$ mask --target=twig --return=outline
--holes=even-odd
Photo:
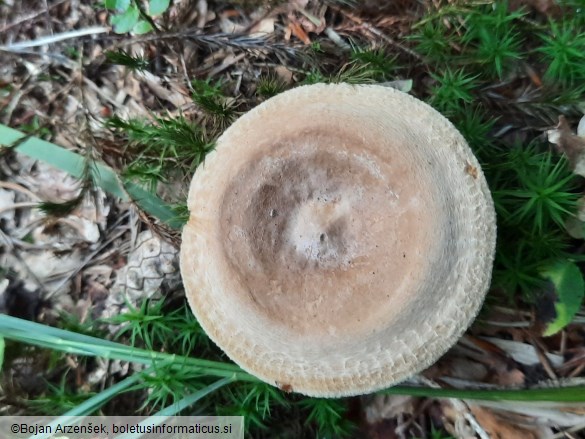
[[[559,351],[560,355],[564,356],[565,354],[567,342],[567,334],[565,330],[561,331],[561,337]]]
[[[580,376],[583,371],[585,368],[585,362],[583,362],[574,369],[569,375],[570,378],[574,378]]]
[[[5,212],[12,210],[23,208],[33,208],[38,206],[38,202],[23,202],[19,203],[15,203],[11,205],[0,207],[0,215],[1,215]]]
[[[229,34],[221,33],[206,35],[202,34],[200,29],[189,29],[182,31],[173,33],[169,32],[156,35],[149,35],[121,41],[113,46],[113,49],[137,43],[152,42],[160,40],[174,39],[189,40],[196,44],[207,46],[211,48],[228,47],[233,49],[249,51],[259,51],[264,52],[271,51],[277,53],[282,53],[289,56],[299,55],[300,51],[297,47],[287,45],[280,43],[273,43],[267,38],[257,37],[253,37],[243,34]]]
[[[529,322],[501,322],[493,320],[485,320],[479,319],[477,320],[492,326],[505,327],[527,328],[533,325]]]
[[[6,242],[10,244],[10,248],[18,247],[23,250],[38,250],[43,251],[47,250],[52,251],[63,251],[62,247],[58,244],[32,244],[28,242],[22,240],[22,239],[6,235],[3,237]]]
[[[576,425],[560,432],[552,436],[551,439],[558,439],[568,437],[569,432],[570,433],[575,433],[581,430],[585,429],[585,423],[581,423],[581,424]]]
[[[380,38],[389,44],[399,49],[414,58],[421,62],[426,63],[424,58],[417,53],[390,37],[385,34],[381,31],[365,21],[349,12],[343,10],[335,7],[332,8],[335,9],[339,12],[344,15],[351,20],[356,23],[365,30],[371,33]]]
[[[47,0],[43,0],[45,17],[46,28],[48,29],[51,35],[53,35],[53,28],[51,22],[50,9]]]
[[[56,62],[67,68],[73,69],[78,65],[66,56],[59,53],[51,52],[40,52],[32,50],[22,49],[20,50],[4,51],[9,53],[23,55],[30,55],[48,59]],[[4,50],[0,47],[0,52]]]
[[[225,57],[220,65],[214,68],[208,73],[208,77],[211,78],[215,76],[231,66],[235,64],[245,57],[244,53],[234,56],[229,56]]]
[[[26,194],[27,195],[31,198],[38,201],[41,201],[39,197],[31,191],[28,189],[16,183],[9,182],[5,181],[0,181],[0,188],[8,189]]]
[[[549,377],[554,380],[559,379],[555,372],[548,358],[545,354],[547,350],[546,346],[534,336],[527,332],[526,332],[529,337],[531,343],[536,351],[537,355]]]
[[[342,38],[332,27],[328,27],[325,29],[325,33],[330,40],[339,47],[344,50],[351,50],[351,46],[345,41]]]
[[[23,49],[51,44],[57,42],[89,35],[101,34],[109,32],[109,28],[103,27],[92,27],[89,28],[71,31],[49,36],[45,36],[35,40],[19,42],[4,46],[0,46],[0,50],[10,52],[19,52]]]

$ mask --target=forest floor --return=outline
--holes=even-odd
[[[410,382],[449,389],[543,388],[585,386],[585,312],[578,306],[571,323],[547,338],[542,333],[554,318],[559,293],[526,292],[538,288],[536,269],[542,261],[572,260],[582,269],[583,229],[577,201],[584,187],[575,165],[584,142],[585,123],[579,121],[585,110],[585,3],[536,0],[501,2],[440,0],[418,1],[232,1],[182,0],[166,1],[0,0],[0,123],[81,154],[88,163],[103,162],[115,170],[121,181],[139,183],[171,206],[179,219],[184,219],[187,190],[193,172],[222,131],[240,115],[279,92],[299,85],[321,82],[380,83],[400,89],[432,104],[462,131],[488,172],[512,145],[532,145],[526,150],[563,167],[563,193],[551,201],[576,208],[560,221],[552,212],[550,220],[513,210],[523,201],[510,190],[494,173],[488,175],[502,227],[492,289],[477,321],[451,351]],[[168,332],[194,324],[189,319],[166,321],[186,309],[178,266],[179,232],[135,206],[43,162],[12,151],[0,155],[0,313],[102,338],[116,338],[121,342],[174,353],[176,339],[167,338]],[[585,428],[585,404],[538,401],[491,401],[378,394],[325,402],[267,390],[268,408],[244,386],[223,393],[203,406],[210,414],[245,414],[250,437],[446,438],[450,437],[549,438],[579,438]],[[0,414],[61,414],[140,369],[122,361],[93,359],[7,342],[1,383]],[[176,399],[182,383],[151,383],[152,388],[170,386],[167,393],[142,389],[120,395],[102,408],[102,414],[148,414]],[[207,359],[226,361],[225,355],[197,333]],[[528,217],[543,224],[542,232],[520,241]],[[153,319],[164,323],[147,327],[159,339],[152,341],[145,332],[128,330]],[[562,152],[576,151],[571,162],[562,161]],[[531,254],[512,263],[509,254]],[[566,54],[556,46],[566,38]],[[532,249],[537,236],[545,246]]]

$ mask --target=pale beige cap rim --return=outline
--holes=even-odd
[[[274,385],[291,385],[294,391],[314,396],[346,396],[371,392],[395,384],[430,365],[458,339],[478,312],[489,285],[495,247],[495,215],[490,194],[478,163],[462,137],[449,121],[429,106],[404,93],[381,86],[352,86],[341,84],[304,86],[284,93],[256,107],[233,124],[218,141],[217,148],[196,173],[190,190],[189,207],[196,213],[184,230],[181,252],[181,269],[189,302],[198,320],[211,339],[245,370]],[[293,114],[300,108],[311,114],[311,106],[318,106],[314,113],[338,122],[337,112],[348,118],[355,112],[357,118],[363,112],[379,113],[386,116],[381,125],[388,124],[388,115],[395,115],[399,124],[412,124],[415,139],[427,144],[442,170],[448,170],[454,174],[444,178],[454,184],[451,204],[458,234],[455,246],[463,254],[444,270],[445,277],[454,281],[450,287],[441,286],[449,295],[443,300],[425,298],[405,306],[405,310],[436,307],[445,313],[440,316],[431,315],[415,328],[406,327],[398,336],[373,338],[369,347],[355,346],[345,340],[340,346],[347,352],[337,352],[332,348],[321,362],[313,351],[311,361],[304,361],[298,354],[303,352],[303,347],[291,347],[292,354],[263,349],[254,333],[263,339],[264,346],[279,346],[278,337],[268,334],[259,334],[253,322],[240,327],[236,321],[224,318],[226,314],[246,311],[246,307],[230,310],[231,305],[218,296],[229,297],[230,280],[222,281],[224,290],[218,292],[216,268],[205,259],[222,253],[208,241],[214,237],[202,236],[201,230],[219,230],[213,223],[213,215],[220,210],[214,192],[224,192],[230,177],[226,168],[234,169],[242,163],[234,158],[240,151],[252,150],[261,137],[253,128],[264,118],[285,121],[286,110]],[[286,131],[282,123],[269,126],[264,121],[265,132],[279,127]],[[295,338],[284,329],[276,328],[285,337]],[[355,101],[356,108],[350,108],[348,102]],[[397,143],[409,141],[407,135]],[[432,199],[442,205],[448,201]],[[348,104],[347,111],[337,110]],[[208,209],[207,213],[199,214],[202,209]],[[360,105],[370,108],[362,111]],[[440,256],[449,259],[448,253]],[[322,109],[330,108],[329,114]]]

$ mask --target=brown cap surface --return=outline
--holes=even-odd
[[[477,314],[489,285],[495,245],[495,216],[492,200],[478,162],[457,130],[435,110],[407,94],[383,86],[320,85],[299,87],[268,100],[237,120],[220,138],[216,148],[196,172],[189,193],[190,220],[184,229],[181,250],[181,270],[189,303],[207,334],[242,368],[270,383],[312,396],[344,396],[374,391],[394,384],[427,367],[455,343]]]

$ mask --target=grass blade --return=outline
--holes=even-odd
[[[85,401],[76,407],[68,411],[52,421],[48,425],[55,428],[58,424],[65,425],[74,425],[80,422],[86,416],[88,416],[107,402],[128,388],[141,379],[144,374],[153,371],[149,368],[141,373],[138,373],[126,378]],[[40,437],[32,436],[28,439],[38,438],[36,439],[45,439],[49,437],[49,433]]]
[[[62,415],[63,417],[80,416],[88,416],[101,407],[111,399],[123,392],[137,382],[141,380],[142,376],[147,373],[152,372],[151,367],[139,373],[134,374],[111,386],[85,401]],[[55,420],[55,422],[60,423],[66,421],[60,417]]]
[[[195,372],[225,378],[231,378],[243,381],[258,381],[258,379],[243,371],[237,365],[144,350],[97,338],[75,333],[4,315],[0,315],[0,337],[78,355],[97,356],[144,364],[151,366],[160,361],[168,362],[179,368],[191,368]],[[456,389],[437,389],[433,388],[396,386],[382,391],[383,394],[395,394],[425,397],[485,400],[578,402],[585,402],[585,387],[581,386],[529,389],[464,390]]]
[[[128,346],[102,339],[55,328],[5,315],[0,315],[0,336],[9,339],[22,342],[41,347],[70,353],[75,355],[90,356],[96,356],[113,359],[144,364],[150,366],[162,361],[172,364],[179,368],[190,368],[195,373],[202,373],[210,376],[225,377],[230,377],[235,374],[238,380],[249,381],[258,381],[258,379],[240,369],[237,365],[226,363],[151,351]]]
[[[244,381],[259,381],[255,377],[241,370],[237,365],[144,350],[97,338],[71,332],[8,316],[2,315],[0,319],[0,336],[17,341],[28,343],[36,346],[63,351],[78,355],[96,356],[146,364],[151,366],[160,361],[168,362],[179,368],[192,368],[194,373],[202,373],[207,375]],[[585,402],[585,387],[581,386],[529,389],[459,390],[461,389],[437,389],[433,388],[396,386],[382,391],[383,394],[395,394],[425,397],[485,400],[578,402]]]
[[[50,142],[34,137],[29,137],[18,131],[0,124],[0,145],[7,146],[20,142],[15,148],[16,151],[23,154],[46,163],[68,173],[77,178],[81,178],[84,167],[84,157]],[[105,191],[125,201],[130,201],[130,198],[143,210],[171,227],[179,229],[183,226],[183,221],[177,218],[176,213],[157,196],[145,190],[138,185],[131,182],[125,185],[121,183],[113,169],[103,163],[96,163],[94,178],[96,183]]]
[[[468,390],[460,389],[445,389],[421,387],[414,387],[396,386],[380,392],[381,394],[396,395],[405,395],[422,397],[445,398],[451,398],[475,400],[504,401],[530,401],[573,402],[585,402],[585,387],[581,386],[564,387],[529,389],[494,389],[484,390],[472,389]]]
[[[169,418],[176,415],[186,408],[194,404],[201,399],[211,393],[223,386],[232,382],[236,381],[235,375],[231,377],[226,377],[211,384],[191,395],[187,396],[171,406],[167,407],[153,415],[140,422],[141,426],[153,425],[157,426],[164,422]],[[128,433],[117,437],[117,439],[133,439],[142,437],[142,433]]]
[[[152,416],[163,417],[165,420],[169,417],[174,416],[181,412],[181,411],[194,404],[202,398],[223,386],[236,381],[236,376],[234,375],[231,377],[226,377],[213,383],[191,395],[189,395],[172,405],[165,408]]]

